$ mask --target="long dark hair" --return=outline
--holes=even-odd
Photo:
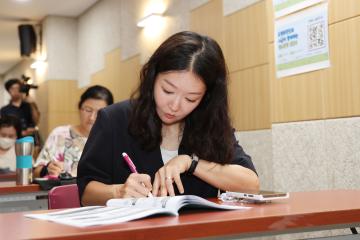
[[[234,148],[233,134],[228,113],[227,83],[228,79],[226,66],[223,54],[217,42],[210,38],[193,32],[185,31],[173,35],[164,42],[158,48],[143,67],[140,73],[140,84],[138,88],[131,96],[131,102],[133,106],[131,114],[131,120],[129,126],[129,133],[138,138],[144,150],[151,150],[160,145],[162,140],[161,131],[162,123],[156,112],[156,107],[154,99],[154,85],[156,77],[160,73],[171,71],[180,71],[187,70],[192,72],[201,78],[206,86],[206,92],[200,103],[185,119],[185,128],[182,143],[187,152],[194,153],[201,159],[223,164],[228,163],[232,160]]]

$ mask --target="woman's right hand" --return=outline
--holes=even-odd
[[[134,198],[147,197],[152,188],[151,179],[149,175],[145,174],[131,173],[124,184],[117,185],[113,185],[114,187],[114,198]]]
[[[64,163],[63,162],[55,161],[51,161],[48,165],[47,167],[48,171],[48,175],[59,176],[59,174],[63,171],[64,165]]]

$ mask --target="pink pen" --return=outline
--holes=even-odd
[[[132,173],[138,173],[136,169],[136,167],[128,155],[124,152],[123,151],[122,155],[125,161],[129,167]],[[148,197],[152,197],[154,196],[150,193],[152,192],[149,192]],[[142,184],[144,187],[146,186],[142,183]]]

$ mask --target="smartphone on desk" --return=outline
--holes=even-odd
[[[247,200],[251,202],[260,202],[258,203],[266,202],[270,202],[273,200],[285,199],[289,198],[289,193],[287,192],[281,192],[264,190],[260,190],[260,191],[253,192],[255,191],[241,192],[226,192],[226,196],[229,197],[239,199]]]

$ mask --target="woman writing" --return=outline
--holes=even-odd
[[[82,95],[78,104],[80,120],[80,124],[76,125],[71,125],[59,126],[52,131],[47,140],[35,163],[34,177],[43,177],[47,175],[57,177],[60,173],[65,172],[75,177],[77,172],[77,165],[91,129],[96,119],[98,110],[107,106],[113,103],[113,97],[111,93],[107,88],[97,85],[88,88]]]
[[[228,113],[227,84],[227,70],[222,52],[218,44],[210,38],[191,32],[180,32],[167,39],[155,52],[141,70],[140,86],[130,100],[115,104],[100,111],[79,163],[78,174],[78,183],[82,204],[87,205],[104,204],[110,198],[145,197],[152,191],[153,196],[161,196],[181,194],[191,194],[203,197],[217,197],[218,189],[231,191],[254,190],[259,189],[259,182],[251,159],[236,142]],[[122,152],[126,152],[132,159],[139,173],[131,173],[129,168],[122,159]]]

